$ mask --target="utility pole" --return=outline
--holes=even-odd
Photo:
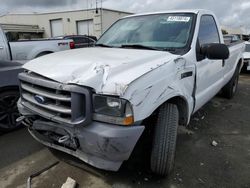
[[[88,15],[89,10],[88,5],[89,5],[89,1],[87,0],[87,34],[89,37],[89,13]]]
[[[103,11],[102,2],[104,1],[100,0],[101,2],[101,34],[103,34]]]
[[[96,0],[96,14],[98,14],[98,0]]]
[[[99,3],[100,5],[100,15],[101,29],[101,35],[103,32],[103,9],[102,8],[103,0],[96,0],[96,14],[98,14],[99,13],[98,8],[99,10],[98,5]]]

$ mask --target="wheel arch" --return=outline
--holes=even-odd
[[[184,97],[180,96],[176,96],[176,97],[171,98],[166,101],[165,103],[169,103],[174,104],[177,106],[179,114],[179,125],[185,125],[185,127],[188,123],[189,119],[188,115],[189,117],[188,103],[186,99]]]
[[[41,56],[49,54],[54,53],[53,51],[42,51],[44,52],[40,52],[34,57],[36,58],[41,57]]]
[[[237,64],[236,69],[238,66],[239,70],[241,70],[244,64],[244,59],[242,58],[240,58]]]
[[[154,115],[154,114],[158,113],[160,107],[165,104],[168,103],[175,104],[177,106],[179,114],[179,125],[183,125],[186,126],[188,124],[189,120],[189,105],[185,97],[181,96],[174,96],[166,100],[157,107],[150,116]]]

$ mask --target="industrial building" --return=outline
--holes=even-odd
[[[7,33],[13,33],[17,32],[22,33],[28,33],[31,35],[37,32],[37,33],[42,34],[43,37],[46,38],[64,35],[92,35],[98,37],[118,19],[128,15],[131,15],[132,13],[102,8],[96,9],[90,9],[70,11],[40,13],[18,14],[10,13],[4,16],[0,17],[0,24],[4,25],[4,31]]]

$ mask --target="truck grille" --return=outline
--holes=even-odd
[[[63,123],[69,125],[85,125],[91,121],[91,102],[90,91],[85,88],[73,85],[67,85],[56,82],[48,79],[36,74],[32,73],[25,72],[20,74],[19,75],[20,82],[21,100],[22,104],[32,112],[45,118],[59,123]]]

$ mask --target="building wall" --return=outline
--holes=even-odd
[[[51,37],[51,31],[50,24],[50,20],[57,19],[62,19],[63,23],[63,33],[69,35],[73,34],[71,35],[77,34],[77,27],[76,23],[77,21],[93,19],[94,25],[94,33],[89,33],[96,36],[100,36],[99,29],[100,28],[96,27],[96,24],[100,24],[100,19],[98,19],[99,15],[97,13],[97,16],[94,10],[90,10],[92,11],[83,11],[65,12],[59,13],[43,14],[39,16],[39,26],[44,28],[45,30],[45,37]]]
[[[124,12],[115,11],[105,10],[107,9],[103,9],[103,21],[102,19],[103,27],[103,32],[104,32],[115,22],[119,19],[129,15],[132,15]]]
[[[90,35],[94,35],[98,38],[110,25],[120,18],[131,14],[129,13],[115,11],[106,9],[100,10],[99,9],[97,14],[95,8],[90,10],[71,11],[63,12],[50,13],[34,14],[11,14],[1,17],[0,18],[0,23],[17,24],[24,24],[39,25],[40,28],[44,28],[45,32],[43,33],[45,38],[51,37],[51,31],[50,20],[57,19],[62,19],[63,25],[63,33],[66,35],[71,35],[77,34],[77,21],[89,20],[93,20],[94,27],[93,29],[93,33],[90,33]]]
[[[9,24],[16,24],[33,25],[39,25],[37,24],[38,22],[38,15],[36,14],[31,15],[29,14],[23,14],[19,15],[15,14],[8,14],[8,15],[0,17],[0,23]]]

